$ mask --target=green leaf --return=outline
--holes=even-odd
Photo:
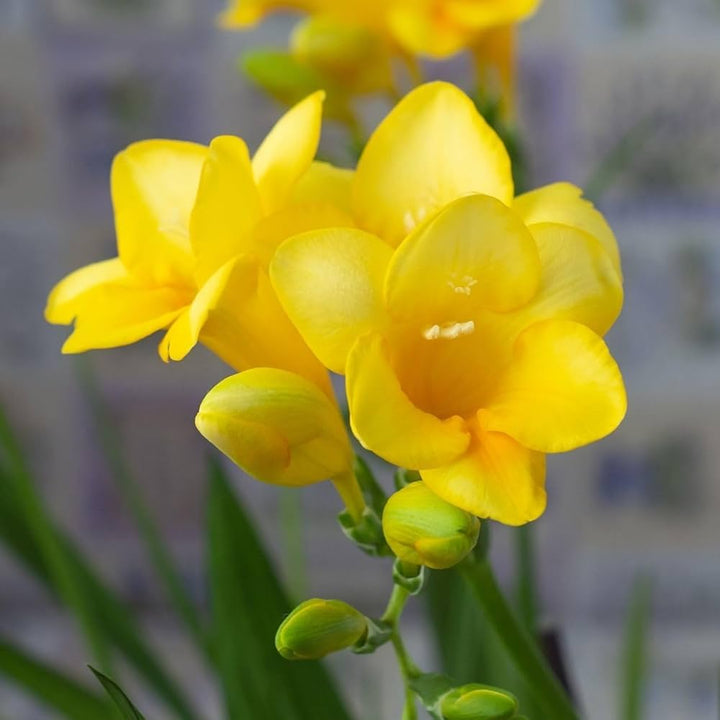
[[[37,528],[52,538],[54,559],[61,558],[65,571],[76,583],[75,591],[82,595],[85,606],[92,609],[98,629],[110,644],[121,651],[150,688],[183,720],[195,720],[195,714],[186,698],[155,657],[128,609],[104,583],[74,544],[55,524],[44,505],[24,464],[22,454],[6,419],[0,409],[0,540],[49,591],[60,600],[64,600],[57,573],[53,573],[45,545],[38,540]]]
[[[644,715],[644,695],[647,672],[648,640],[651,608],[652,586],[649,578],[641,576],[634,583],[624,631],[620,682],[622,690],[620,701],[620,720],[641,720]]]
[[[102,685],[108,695],[117,707],[123,720],[145,720],[144,716],[140,713],[120,687],[112,680],[91,666],[90,669]]]
[[[513,533],[516,550],[517,573],[516,588],[516,600],[520,619],[527,631],[533,638],[537,638],[538,622],[538,599],[534,551],[533,526],[529,524],[518,528]]]
[[[241,720],[254,717],[276,717],[285,720],[351,720],[324,666],[317,661],[289,662],[281,658],[274,646],[275,632],[291,606],[268,556],[250,520],[231,489],[221,465],[213,459],[210,464],[210,490],[208,506],[208,562],[214,645],[229,720]]]
[[[4,675],[32,696],[53,710],[69,720],[97,720],[115,717],[112,707],[100,697],[38,660],[31,657],[23,651],[5,640],[0,639],[0,674]]]
[[[467,558],[458,567],[472,591],[476,601],[481,608],[488,622],[493,628],[516,668],[523,678],[544,716],[551,717],[555,720],[578,720],[578,715],[565,691],[543,656],[533,638],[529,635],[508,604],[498,584],[488,560]]]
[[[104,634],[98,626],[97,611],[83,591],[75,572],[75,568],[58,542],[54,527],[46,516],[42,500],[33,483],[22,449],[17,441],[5,416],[0,413],[0,456],[4,465],[9,471],[11,487],[23,518],[39,551],[58,594],[62,600],[75,615],[84,633],[94,657],[102,666],[109,666],[110,651]]]
[[[197,647],[211,660],[209,643],[195,607],[186,590],[176,566],[144,501],[139,487],[124,457],[108,408],[98,388],[89,365],[84,362],[78,364],[81,383],[92,411],[101,446],[112,478],[133,519],[168,600],[186,626]]]

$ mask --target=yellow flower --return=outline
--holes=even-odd
[[[287,10],[312,12],[320,6],[320,0],[231,0],[226,10],[220,14],[219,19],[221,26],[229,28],[240,27],[249,27],[255,25],[267,15],[274,12]]]
[[[345,373],[353,431],[363,445],[394,464],[419,470],[427,486],[447,501],[478,516],[518,525],[539,517],[545,506],[544,453],[566,451],[594,441],[613,431],[623,418],[627,402],[620,372],[601,338],[620,313],[623,295],[616,239],[602,217],[574,186],[560,183],[514,198],[509,159],[501,143],[460,90],[443,82],[420,87],[400,102],[371,137],[353,180],[353,214],[358,229],[327,229],[305,233],[286,242],[275,255],[269,272],[283,307],[320,360],[333,371]]]
[[[278,243],[299,231],[345,223],[350,219],[345,209],[350,173],[313,161],[319,138],[323,95],[317,92],[293,108],[280,120],[251,159],[242,139],[223,135],[213,140],[209,147],[185,142],[154,140],[133,144],[117,156],[112,167],[111,182],[119,257],[81,268],[61,281],[50,294],[45,315],[50,323],[68,324],[75,321],[74,330],[63,346],[63,352],[70,353],[129,344],[162,329],[168,329],[158,351],[164,360],[181,360],[199,340],[237,370],[260,365],[283,367],[300,373],[328,388],[327,377],[281,309],[267,277],[267,265]]]
[[[201,434],[244,470],[257,479],[266,483],[289,486],[303,486],[331,479],[352,515],[359,519],[364,508],[364,503],[352,470],[354,457],[343,421],[336,404],[312,382],[296,374],[276,368],[253,368],[225,379],[210,390],[201,403],[195,422]]]
[[[524,20],[535,12],[542,0],[395,0],[387,5],[387,22],[394,39],[409,53],[436,58],[446,58],[481,42],[488,31],[509,26]]]

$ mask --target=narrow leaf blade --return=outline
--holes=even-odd
[[[69,720],[98,720],[102,718],[114,718],[114,712],[111,706],[97,695],[40,661],[6,640],[0,638],[0,673],[10,679],[16,685],[51,709]]]
[[[282,717],[286,720],[351,720],[325,668],[318,662],[289,662],[280,657],[274,646],[275,630],[290,609],[290,604],[271,562],[250,520],[230,487],[222,467],[213,461],[210,467],[210,494],[208,508],[208,536],[209,568],[215,645],[229,718],[233,720],[248,717]]]
[[[90,667],[91,670],[103,687],[110,698],[118,709],[123,720],[145,720],[144,716],[137,709],[129,699],[123,690],[112,680],[94,668]]]

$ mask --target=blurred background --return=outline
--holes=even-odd
[[[559,629],[571,682],[590,720],[615,720],[621,634],[633,582],[640,572],[653,581],[647,718],[715,720],[720,659],[720,92],[720,3],[716,0],[548,0],[522,30],[519,89],[521,121],[532,186],[565,179],[584,186],[610,219],[622,250],[626,289],[626,309],[608,341],[628,381],[629,417],[613,438],[550,462],[548,511],[536,525],[542,623]],[[273,18],[251,33],[220,32],[213,23],[219,0],[0,0],[0,400],[20,434],[52,511],[132,605],[171,666],[211,720],[221,718],[215,690],[162,600],[128,515],[113,485],[81,378],[92,372],[111,411],[123,452],[195,595],[203,600],[204,442],[193,427],[194,412],[206,390],[230,372],[201,347],[182,363],[165,367],[156,355],[156,338],[130,347],[73,358],[59,354],[66,329],[45,325],[42,313],[48,289],[68,271],[116,254],[107,176],[113,155],[131,141],[155,136],[208,142],[217,133],[239,134],[254,148],[282,109],[248,84],[237,70],[237,55],[255,45],[284,47],[291,19]],[[389,591],[390,567],[366,558],[341,539],[335,521],[338,499],[326,484],[302,491],[304,553],[291,553],[283,521],[296,499],[238,475],[238,487],[296,592],[304,596],[340,597],[371,613],[380,613]],[[0,632],[82,679],[88,656],[75,625],[0,547]],[[359,720],[400,717],[400,699],[392,657],[383,650],[376,664],[351,656],[332,661],[349,696],[369,695]],[[421,603],[412,603],[406,621],[412,649],[427,668],[436,665]],[[0,716],[20,720],[51,717],[0,679]],[[512,578],[513,548],[507,531],[496,529],[492,550],[500,577]],[[464,82],[464,59],[426,67],[428,75]],[[322,150],[327,157],[343,157],[342,131],[329,125]],[[163,720],[163,710],[136,689],[146,717]],[[368,104],[367,131],[387,109],[381,102]]]

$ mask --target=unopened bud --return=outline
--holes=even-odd
[[[199,432],[247,472],[262,481],[273,484],[301,486],[352,473],[353,455],[345,427],[337,407],[315,384],[303,377],[287,371],[273,368],[254,368],[227,378],[210,390],[201,403],[195,422]]]
[[[446,502],[436,495],[422,482],[413,482],[391,496],[386,504],[383,515],[383,530],[388,544],[398,558],[404,561],[437,569],[449,568],[462,560],[476,544],[481,523],[475,516]]]
[[[510,720],[516,717],[518,709],[518,702],[512,695],[503,690],[479,684],[469,684],[454,689],[444,696],[440,705],[442,720]]]
[[[285,658],[291,660],[302,660],[319,659],[328,654],[348,648],[363,640],[368,630],[367,618],[349,604],[336,600],[310,599],[297,606],[278,628],[275,639],[276,650]]]

